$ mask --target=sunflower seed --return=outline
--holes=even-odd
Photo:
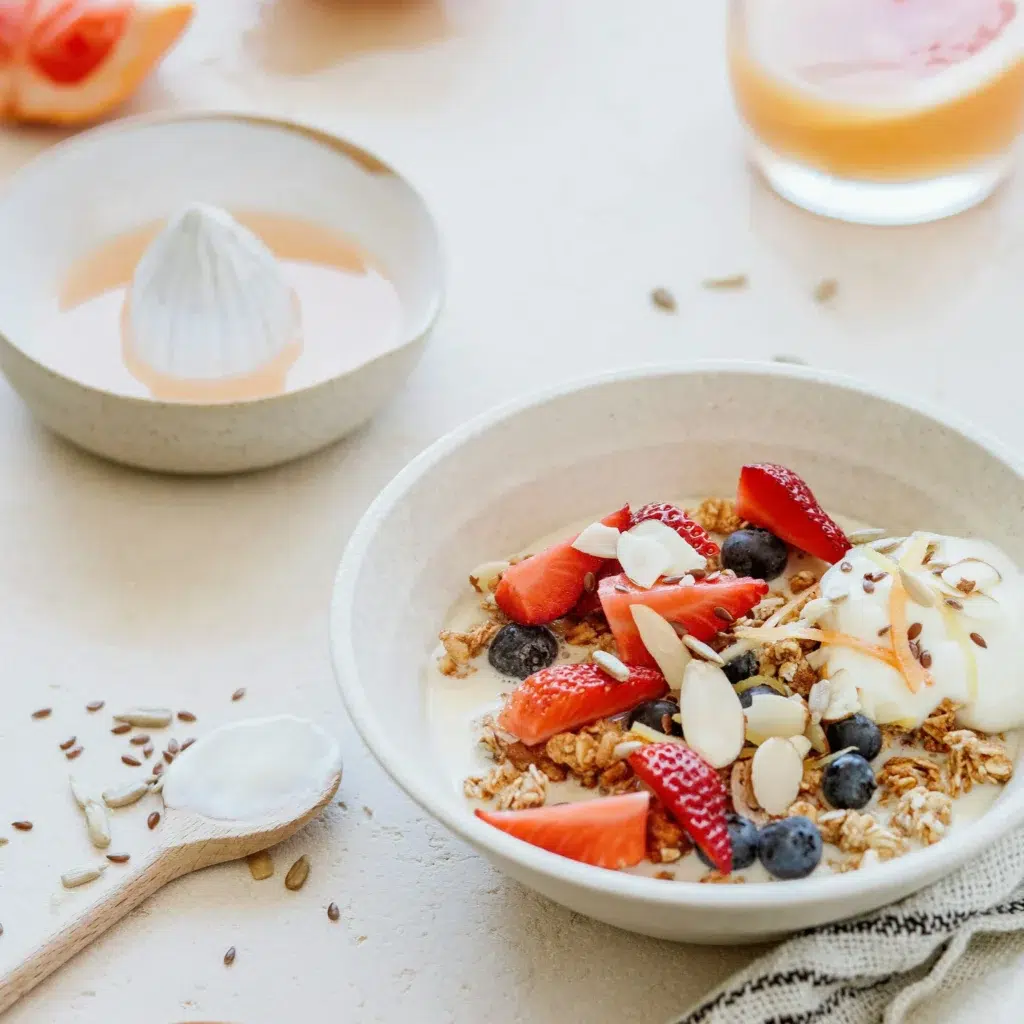
[[[147,819],[147,825],[150,830],[153,830],[159,823],[161,815],[159,811],[155,811],[150,813]]]
[[[272,857],[266,849],[247,856],[247,862],[252,878],[257,881],[272,877],[274,869]]]
[[[61,881],[63,886],[68,889],[74,888],[88,883],[94,881],[100,877],[107,868],[108,864],[100,864],[92,867],[83,868],[67,872],[61,875]]]
[[[34,719],[42,719],[48,717],[52,712],[52,708],[46,707],[34,711],[31,716]]]
[[[117,808],[132,805],[146,795],[149,789],[145,782],[133,782],[121,786],[103,791],[102,798],[108,807]]]
[[[107,813],[104,806],[94,800],[89,800],[84,809],[88,836],[93,846],[99,849],[106,849],[110,845],[111,837]]]
[[[871,548],[881,554],[887,554],[892,552],[904,542],[905,538],[901,537],[886,537],[870,543]]]
[[[100,700],[91,702],[86,705],[86,710],[91,713],[99,710],[103,708],[105,704],[105,701]]]
[[[130,858],[130,855],[125,853],[120,853],[116,854],[107,854],[106,856],[108,861],[117,864],[123,864],[128,862]]]
[[[189,711],[185,710],[179,710],[177,714],[178,719],[183,722],[189,723],[197,721],[196,715]]]
[[[137,707],[129,709],[122,713],[114,715],[115,720],[135,727],[150,728],[163,728],[170,724],[172,713],[169,709]]]
[[[123,763],[129,766],[137,767],[141,765],[141,761],[136,758],[129,755],[122,755],[121,759]]]
[[[719,666],[724,665],[724,661],[718,653],[714,649],[690,635],[685,635],[682,639],[684,644],[692,653],[705,660]]]
[[[340,915],[340,911],[336,903],[332,901],[327,908],[327,917],[333,922],[339,921]]]
[[[236,956],[236,947],[230,946],[223,956],[223,961],[226,966],[229,966],[234,963]]]
[[[292,891],[296,891],[302,888],[308,877],[310,869],[310,863],[309,859],[306,855],[302,855],[295,861],[289,869],[285,877],[285,887]]]
[[[90,801],[94,799],[91,793],[84,788],[73,776],[69,776],[69,782],[71,791],[74,799],[78,807],[83,810]]]
[[[851,532],[846,535],[849,542],[853,545],[859,545],[878,540],[886,536],[886,530],[877,528],[866,528]]]
[[[32,821],[22,820],[18,821],[12,822],[12,827],[19,831],[31,831],[33,827]]]
[[[233,692],[231,696],[231,699],[233,702],[241,699],[246,695],[246,690],[244,687],[240,687]]]
[[[132,726],[126,723],[124,723],[113,726],[110,732],[115,735],[122,735],[131,731]]]
[[[624,682],[628,680],[630,675],[630,670],[620,659],[602,650],[595,650],[592,655],[593,662],[605,673],[618,682]]]
[[[58,745],[63,752],[74,746],[77,738],[76,736],[72,736]]]

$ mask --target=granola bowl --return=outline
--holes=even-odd
[[[472,666],[451,690],[467,715],[438,718],[433,693],[439,629],[467,593],[467,575],[484,563],[507,556],[629,502],[664,501],[667,495],[734,495],[741,466],[780,462],[812,483],[819,502],[835,514],[912,538],[922,529],[990,541],[1019,565],[1024,558],[1024,533],[1015,512],[1024,505],[1022,462],[998,444],[944,413],[864,384],[805,367],[721,362],[617,372],[519,402],[482,417],[438,441],[406,467],[378,497],[354,532],[337,574],[331,611],[332,659],[344,700],[366,744],[395,781],[422,807],[511,877],[573,910],[637,933],[689,942],[749,943],[856,915],[902,898],[966,864],[1024,820],[1024,798],[1009,757],[999,786],[979,785],[989,799],[967,828],[954,824],[935,843],[923,842],[890,860],[886,850],[857,854],[857,870],[820,870],[793,881],[767,881],[752,876],[745,885],[707,885],[668,872],[607,870],[529,844],[475,816],[461,784],[463,757],[476,743],[468,724],[473,698]],[[932,665],[916,622],[917,672]],[[938,646],[932,675],[941,683]],[[865,573],[864,593],[875,590]]]

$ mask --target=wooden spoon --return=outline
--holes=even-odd
[[[167,807],[163,812],[158,844],[137,864],[130,862],[113,886],[103,889],[96,898],[39,945],[19,964],[0,978],[0,1014],[31,989],[164,885],[188,873],[220,863],[244,857],[284,841],[314,817],[332,799],[340,783],[340,767],[313,802],[293,809],[288,815],[259,823],[211,819],[190,811]]]

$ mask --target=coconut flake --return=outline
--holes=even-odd
[[[751,705],[746,711],[746,726],[745,735],[748,742],[755,744],[761,744],[771,737],[786,738],[803,733],[808,723],[808,712],[802,702],[796,702],[780,695],[757,694],[752,698]]]
[[[687,743],[713,767],[722,768],[736,760],[744,744],[745,722],[743,709],[739,698],[722,669],[707,662],[691,660],[686,668],[679,698],[681,719]]]
[[[707,565],[707,559],[693,548],[683,537],[670,527],[660,521],[651,519],[640,522],[628,531],[632,536],[655,541],[668,551],[671,559],[667,574],[674,575],[683,575],[695,570],[704,570]]]
[[[648,652],[657,664],[670,688],[677,691],[681,688],[686,667],[693,658],[671,624],[655,610],[643,604],[635,603],[630,606],[630,611],[642,641]]]
[[[571,546],[582,553],[605,559],[616,558],[620,530],[599,522],[595,522],[586,527],[573,542]]]
[[[765,741],[754,756],[752,764],[752,788],[757,801],[766,812],[774,816],[784,816],[799,794],[803,773],[803,760],[788,739],[773,737]]]
[[[829,705],[821,717],[824,722],[831,722],[838,721],[849,717],[861,710],[858,690],[852,677],[846,669],[839,669],[829,680]]]
[[[649,537],[636,536],[629,531],[619,535],[616,555],[626,575],[637,585],[643,588],[649,588],[668,570],[672,562],[672,555],[665,546]]]

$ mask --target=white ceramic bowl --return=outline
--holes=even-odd
[[[740,466],[750,461],[781,461],[805,476],[826,508],[898,531],[922,528],[987,537],[1024,562],[1024,480],[1020,461],[971,429],[871,388],[807,368],[725,363],[624,372],[571,387],[488,414],[440,440],[405,468],[369,509],[351,539],[337,577],[331,618],[333,657],[344,700],[365,742],[397,783],[424,808],[515,879],[579,912],[638,933],[697,942],[748,942],[864,912],[908,894],[966,863],[1024,819],[1024,780],[1016,778],[981,821],[930,848],[866,871],[793,882],[725,886],[667,882],[589,867],[524,844],[475,819],[452,780],[441,772],[425,719],[424,668],[448,608],[465,589],[467,572],[565,524],[631,501],[656,500],[676,494],[733,494]]]
[[[396,391],[415,364],[442,303],[442,275],[437,232],[423,201],[407,182],[379,159],[338,137],[291,122],[222,112],[132,118],[84,133],[49,150],[14,175],[0,195],[0,265],[5,276],[0,294],[0,367],[41,422],[79,446],[116,461],[155,470],[182,473],[222,473],[260,468],[301,456],[333,442],[364,422]],[[53,370],[40,355],[38,340],[56,312],[57,290],[70,265],[113,237],[157,220],[191,201],[305,218],[355,238],[385,266],[405,308],[404,330],[395,346],[349,371],[305,388],[252,401],[201,405],[129,397],[89,385]]]

